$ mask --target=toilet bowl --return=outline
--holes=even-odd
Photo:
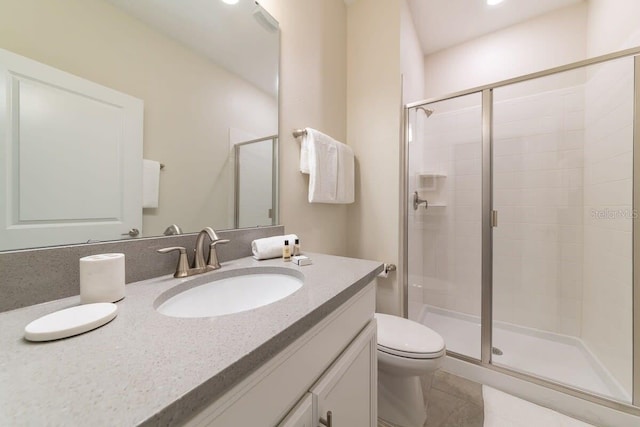
[[[419,323],[396,316],[377,313],[375,315],[378,324],[377,343],[378,367],[378,417],[381,425],[403,427],[422,427],[426,420],[427,414],[425,401],[428,397],[433,375],[440,365],[445,354],[445,344],[443,339],[438,333]]]

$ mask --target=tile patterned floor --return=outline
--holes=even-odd
[[[484,407],[482,389],[482,385],[465,379],[443,371],[437,371],[434,376],[430,394],[427,398],[427,420],[424,427],[482,427],[484,422]]]
[[[571,427],[591,427],[591,425],[571,418],[549,409],[537,405],[508,394],[443,371],[437,371],[434,377],[430,395],[426,397],[428,404],[428,416],[424,427]]]

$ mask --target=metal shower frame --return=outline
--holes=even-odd
[[[240,197],[239,190],[240,176],[240,150],[243,146],[268,141],[272,141],[272,200],[271,225],[279,224],[279,138],[277,134],[255,139],[235,144],[233,148],[234,156],[233,164],[234,166],[234,228],[240,228],[239,222],[240,220]]]
[[[633,217],[633,289],[633,376],[632,405],[571,387],[563,384],[491,364],[492,332],[493,264],[491,214],[493,207],[492,178],[492,152],[493,90],[502,87],[610,61],[627,57],[634,57],[634,111],[633,134],[633,212],[640,212],[640,46],[549,69],[443,96],[408,104],[403,107],[403,122],[400,155],[401,190],[400,195],[400,271],[403,293],[402,308],[404,317],[408,317],[408,219],[409,205],[407,201],[408,193],[409,152],[408,147],[409,125],[409,113],[410,109],[425,108],[429,104],[481,92],[482,98],[482,216],[481,222],[482,260],[481,279],[482,285],[481,318],[481,360],[461,354],[448,351],[447,354],[455,358],[524,380],[629,414],[640,415],[640,218]]]

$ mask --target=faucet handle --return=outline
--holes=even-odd
[[[225,244],[231,241],[227,239],[219,239],[214,241],[210,244],[209,259],[208,266],[213,269],[220,269],[221,266],[218,260],[216,248],[217,244]]]
[[[189,266],[186,249],[183,247],[168,247],[166,248],[158,249],[156,252],[164,254],[169,253],[175,251],[179,251],[180,255],[179,256],[178,262],[174,276],[175,278],[188,277]]]

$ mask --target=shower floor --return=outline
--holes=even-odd
[[[580,339],[495,321],[493,331],[493,347],[499,349],[503,355],[492,355],[492,363],[498,366],[502,366],[575,387],[583,390],[624,401],[629,402],[630,398],[592,354]],[[418,316],[418,321],[441,334],[446,343],[447,350],[475,358],[480,359],[480,318],[435,307],[424,305]]]

